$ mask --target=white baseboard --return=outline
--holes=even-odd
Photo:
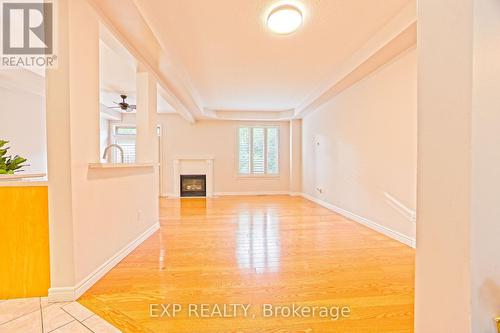
[[[76,300],[75,296],[74,287],[56,287],[54,288],[49,288],[48,293],[48,301],[52,303],[53,302],[65,302],[72,301]]]
[[[280,191],[240,191],[236,192],[215,192],[214,191],[213,196],[251,196],[274,195],[286,195],[299,196],[303,193],[298,192]],[[164,193],[160,196],[163,198],[172,199],[177,199],[181,197],[177,197],[174,193]]]
[[[242,191],[240,192],[216,192],[215,191],[214,196],[253,196],[272,195],[290,195],[290,192],[286,191]]]
[[[348,218],[352,220],[368,227],[387,236],[413,248],[417,247],[416,246],[416,240],[396,231],[381,225],[377,223],[363,217],[331,204],[305,193],[301,193],[303,197],[322,206]]]
[[[159,222],[157,222],[135,239],[124,247],[117,253],[113,257],[109,259],[98,268],[82,280],[74,287],[69,287],[49,288],[48,295],[49,302],[59,302],[74,301],[76,300],[100,279],[143,242],[160,228]]]

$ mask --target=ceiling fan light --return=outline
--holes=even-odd
[[[303,22],[303,18],[302,13],[297,7],[290,5],[283,5],[277,7],[270,12],[267,19],[267,25],[269,29],[275,33],[280,34],[289,34],[297,30],[301,26]]]

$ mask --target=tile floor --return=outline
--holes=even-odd
[[[6,300],[0,300],[0,333],[13,333],[17,332],[28,333],[99,333],[109,333],[122,332],[80,304],[75,302],[49,303],[46,297],[31,298]]]

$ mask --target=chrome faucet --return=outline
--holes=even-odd
[[[120,152],[120,158],[121,162],[119,163],[124,163],[124,152],[122,147],[117,144],[109,144],[105,149],[102,158],[105,159],[106,159],[107,154],[110,148],[117,148]]]

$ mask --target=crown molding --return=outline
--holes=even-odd
[[[294,115],[294,109],[282,110],[224,110],[208,109],[204,109],[205,114],[209,114],[213,119],[224,120],[252,121],[286,121],[292,119]]]

